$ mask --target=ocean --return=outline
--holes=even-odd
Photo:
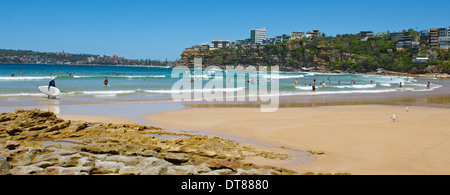
[[[187,92],[183,89],[172,89],[173,85],[181,78],[172,77],[172,69],[156,67],[85,65],[53,65],[31,64],[0,64],[0,104],[7,106],[13,104],[26,104],[31,105],[36,104],[48,98],[38,90],[38,86],[48,86],[50,80],[55,77],[56,85],[62,92],[57,98],[61,104],[76,104],[92,102],[117,101],[168,101],[172,100],[171,92]],[[253,82],[246,82],[244,87],[236,86],[229,88],[217,88],[213,90],[218,93],[248,91],[252,85],[259,85],[258,80],[263,81],[277,80],[279,84],[279,93],[270,95],[289,96],[303,96],[337,94],[370,93],[401,93],[405,91],[427,91],[426,87],[429,79],[416,78],[410,77],[350,74],[317,73],[311,72],[280,72],[278,76],[267,75],[253,78]],[[224,87],[229,79],[235,79],[236,83],[238,79],[251,79],[249,73],[244,71],[231,71],[235,76],[227,78],[228,71],[222,70],[203,70],[201,75],[194,76],[193,70],[190,69],[191,77],[196,80],[200,77],[204,86],[214,79],[221,79]],[[311,85],[316,78],[316,93],[311,92]],[[430,91],[443,86],[432,83]],[[108,77],[109,82],[108,86],[103,85],[104,77]],[[200,92],[193,89],[186,89],[190,92]],[[298,84],[292,83],[298,78]],[[398,88],[401,81],[403,88]],[[267,89],[270,94],[270,84],[269,84]]]

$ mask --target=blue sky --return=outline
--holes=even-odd
[[[385,31],[397,31],[411,28],[420,30],[429,28],[450,26],[449,12],[450,0],[387,0],[367,1],[345,0],[336,1],[326,0],[292,0],[175,0],[13,0],[2,0],[0,4],[0,49],[23,49],[39,51],[81,53],[111,55],[116,52],[121,56],[134,59],[178,59],[184,48],[214,40],[233,40],[249,38],[251,29],[266,27],[268,37],[284,34],[289,34],[293,31],[306,31],[318,29],[328,35],[356,33],[362,30]]]

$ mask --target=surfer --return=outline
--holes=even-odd
[[[108,78],[106,76],[104,80],[104,85],[107,86],[108,84]]]
[[[53,79],[49,82],[48,91],[50,91],[50,87],[56,87],[55,80],[55,78],[51,78]]]
[[[53,79],[49,82],[48,91],[50,91],[50,87],[56,87],[55,80],[55,78],[51,78]],[[52,98],[50,97],[52,96],[48,95],[48,99]]]

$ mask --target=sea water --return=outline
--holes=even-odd
[[[38,86],[48,86],[51,79],[55,78],[57,88],[61,90],[58,100],[65,102],[125,101],[171,100],[171,92],[182,93],[184,89],[172,89],[172,87],[180,78],[172,77],[172,69],[155,67],[121,66],[91,65],[53,65],[31,64],[0,64],[0,104],[6,105],[6,100],[42,100],[48,98],[38,90]],[[213,70],[203,70],[201,75],[194,75],[194,70],[185,70],[191,74],[192,80],[201,78],[203,85],[214,79],[223,79],[223,87],[212,90],[219,93],[232,92],[239,92],[247,89],[252,85],[257,85],[261,82],[270,82],[274,80],[278,80],[279,93],[269,95],[290,96],[324,95],[331,94],[374,93],[400,93],[406,91],[426,91],[427,80],[411,77],[350,74],[317,73],[311,72],[280,72],[277,76],[269,74],[253,77],[250,72],[241,71]],[[238,79],[251,80],[254,82],[245,82],[245,86],[236,86],[229,88],[225,88],[231,78],[236,84]],[[316,82],[316,92],[311,92],[314,78]],[[432,84],[430,90],[442,87],[442,85]],[[186,92],[200,92],[192,87]],[[107,86],[103,85],[106,76],[109,82]],[[398,88],[401,81],[403,88]],[[233,76],[227,77],[231,72]],[[297,84],[293,83],[297,78]]]

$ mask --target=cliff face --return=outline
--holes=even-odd
[[[211,51],[190,51],[186,50],[182,52],[180,62],[176,65],[184,65],[193,68],[194,58],[202,58],[203,66],[205,67],[211,65],[221,66],[232,65],[237,65],[272,66],[279,65],[282,70],[292,70],[299,69],[302,67],[314,67],[320,69],[330,66],[340,57],[339,48],[326,46],[318,47],[314,49],[306,48],[304,43],[296,42],[283,43],[285,44],[262,46],[256,46],[240,47],[232,49],[231,48],[227,48]]]
[[[177,65],[183,65],[192,68],[193,64],[194,58],[202,58],[204,67],[211,65],[215,65],[221,67],[228,65],[233,65],[274,66],[278,65],[282,71],[291,71],[308,69],[311,70],[320,70],[324,69],[338,72],[342,71],[351,72],[375,72],[381,68],[385,70],[392,71],[416,74],[431,73],[450,73],[450,49],[432,48],[426,43],[421,43],[420,48],[396,48],[397,39],[392,39],[375,37],[362,42],[360,35],[340,35],[336,37],[326,37],[310,40],[297,40],[274,45],[260,46],[259,45],[231,48],[226,48],[210,51],[183,51],[181,58]],[[413,63],[415,57],[427,57],[431,60],[425,63]]]

